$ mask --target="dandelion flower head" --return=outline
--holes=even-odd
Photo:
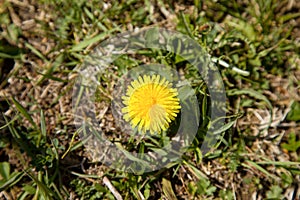
[[[122,110],[124,120],[130,123],[133,128],[137,127],[139,131],[146,133],[146,131],[150,131],[150,133],[159,133],[163,130],[166,130],[169,126],[170,122],[175,119],[181,107],[179,103],[178,94],[177,89],[170,87],[173,85],[164,78],[159,75],[143,75],[145,76],[140,76],[135,80],[131,82],[127,89],[126,94],[122,98],[125,106]]]

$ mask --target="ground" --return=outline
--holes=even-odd
[[[27,0],[0,0],[0,90],[0,157],[0,199],[300,199],[300,61],[300,2],[293,0],[278,1],[274,0],[196,1],[151,0],[111,1],[81,0],[77,1]],[[189,82],[196,95],[201,117],[196,136],[182,157],[160,169],[143,173],[132,173],[116,170],[96,160],[104,153],[93,146],[87,145],[80,136],[81,132],[74,121],[74,87],[86,58],[103,41],[125,31],[140,31],[150,27],[157,27],[179,32],[193,39],[212,57],[223,81],[226,94],[226,101],[224,107],[226,113],[225,122],[219,130],[220,136],[209,152],[200,152],[204,134],[212,122],[210,116],[210,96],[207,85],[191,65],[176,55],[156,50],[149,50],[131,55],[123,55],[107,67],[106,71],[98,76],[95,101],[96,115],[101,130],[109,140],[122,144],[125,149],[143,151],[150,150],[156,141],[160,146],[164,141],[172,138],[172,129],[165,134],[159,135],[152,140],[140,140],[129,137],[123,127],[119,125],[111,103],[114,99],[120,77],[140,65],[152,63],[165,64],[178,71],[179,75]]]

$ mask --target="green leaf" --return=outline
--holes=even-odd
[[[289,136],[288,143],[283,143],[282,142],[281,147],[289,151],[296,152],[299,147],[300,149],[300,141],[297,141],[296,136],[296,134],[294,133],[290,133]]]
[[[151,192],[150,193],[150,188],[149,184],[146,184],[144,191],[144,197],[147,199],[149,199]]]
[[[23,190],[32,195],[35,194],[36,190],[37,189],[30,185],[25,184],[27,185],[23,186]]]
[[[190,170],[193,174],[194,175],[199,179],[204,179],[202,178],[208,179],[208,177],[202,172],[198,169],[196,168],[198,167],[192,166],[194,165],[187,162],[188,161],[183,161],[183,162]]]
[[[254,58],[249,60],[249,63],[254,66],[259,67],[262,65],[260,57],[256,57]]]
[[[226,131],[232,127],[236,122],[235,120],[230,122],[229,122],[221,127],[221,128],[213,132],[214,135],[217,135]]]
[[[0,58],[6,58],[15,59],[19,59],[20,57],[20,55],[11,55],[6,53],[0,52]]]
[[[291,109],[287,115],[286,119],[290,121],[299,121],[300,119],[300,102],[296,101],[292,104]]]
[[[13,23],[12,23],[8,25],[7,29],[9,37],[12,41],[18,41],[18,40],[20,33],[21,32],[19,27]]]
[[[170,180],[163,178],[162,181],[162,188],[164,193],[168,200],[169,199],[173,199],[171,200],[175,199],[173,200],[177,199],[175,194],[172,188],[172,184],[171,184]]]
[[[298,13],[289,13],[280,17],[280,19],[282,22],[286,22],[286,21],[300,17],[300,12],[296,12]]]
[[[8,180],[10,175],[10,164],[7,162],[1,162],[0,165],[0,171],[1,179]]]
[[[126,151],[123,146],[119,143],[116,142],[115,145],[117,146],[120,151],[122,151],[127,158],[135,162],[142,164],[146,166],[148,166],[148,163],[147,162],[143,160],[138,158],[138,157],[133,156],[130,152]]]
[[[240,31],[251,41],[255,41],[255,40],[257,36],[257,32],[251,24],[251,23],[246,22],[240,19],[235,18],[228,21],[227,20],[227,24]]]
[[[87,15],[93,22],[95,18],[93,14],[89,11],[87,7],[84,7],[83,9],[86,15]]]
[[[278,199],[282,199],[282,197],[283,197],[281,193],[282,193],[283,190],[279,186],[275,185],[271,187],[271,190],[266,193],[267,199],[272,199],[272,200],[276,199],[280,200]]]
[[[41,117],[41,133],[44,138],[46,138],[46,126],[44,114],[42,109],[40,115]]]

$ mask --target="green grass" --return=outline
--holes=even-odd
[[[34,1],[31,8],[18,1],[4,1],[0,9],[1,34],[0,32],[0,112],[0,197],[5,199],[115,199],[119,194],[124,199],[194,199],[244,199],[256,192],[257,198],[272,199],[287,198],[287,191],[293,191],[292,197],[297,198],[300,178],[299,117],[300,50],[299,35],[299,3],[295,1],[256,0],[250,1],[159,1],[128,1],[103,3],[98,1],[62,1],[40,0]],[[97,103],[105,121],[104,132],[110,140],[123,143],[125,149],[136,149],[140,152],[159,147],[171,139],[167,134],[143,141],[128,137],[110,122],[111,114],[111,93],[118,78],[140,65],[149,63],[164,64],[175,70],[182,70],[186,79],[189,80],[198,100],[200,116],[200,124],[195,138],[181,159],[170,163],[163,168],[153,172],[137,173],[120,172],[92,160],[79,135],[85,131],[85,127],[76,130],[71,114],[72,110],[72,90],[77,75],[77,71],[93,48],[109,37],[137,27],[155,26],[178,31],[189,36],[202,46],[213,58],[223,79],[227,97],[226,106],[226,123],[218,131],[221,136],[211,152],[205,153],[200,151],[207,128],[211,125],[208,89],[196,69],[182,58],[168,52],[149,49],[142,51],[137,55],[124,55],[118,58],[108,70],[97,77],[99,82]],[[24,28],[24,24],[30,23],[29,19],[34,19],[34,28]],[[165,16],[164,12],[169,12],[169,16]]]

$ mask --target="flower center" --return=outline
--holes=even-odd
[[[150,98],[152,99],[151,104],[153,107],[154,103],[155,105],[157,101],[156,98],[152,97]]]

